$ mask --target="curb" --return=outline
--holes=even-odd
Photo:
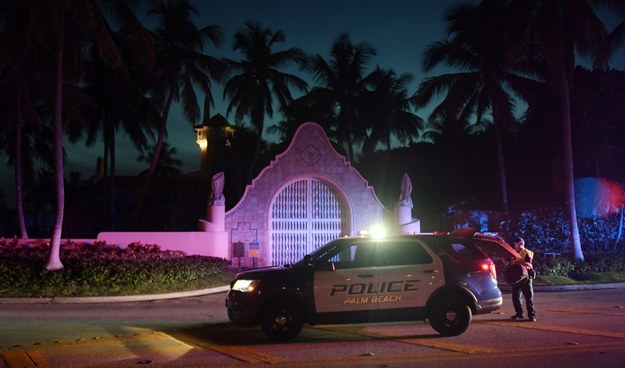
[[[226,292],[230,289],[228,285],[213,288],[187,291],[163,294],[152,294],[140,295],[118,296],[92,297],[62,297],[40,298],[0,298],[0,304],[73,304],[106,303],[116,303],[129,302],[148,301],[183,298],[207,295]]]
[[[553,292],[570,291],[593,290],[617,289],[621,288],[625,288],[625,283],[620,282],[618,283],[592,284],[561,285],[534,285],[533,288],[534,292]],[[511,292],[512,289],[510,285],[499,285],[500,290],[503,292]]]
[[[85,304],[136,302],[175,299],[200,296],[213,294],[224,293],[229,290],[229,285],[212,288],[164,294],[155,294],[120,296],[90,297],[63,297],[41,298],[0,298],[0,304]],[[533,287],[535,292],[553,292],[614,289],[625,288],[625,282],[623,283],[589,284],[569,285],[538,285]],[[499,287],[502,292],[507,293],[511,292],[511,287],[508,285],[500,285]]]

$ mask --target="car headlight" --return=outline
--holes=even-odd
[[[259,280],[253,280],[237,279],[231,289],[234,290],[244,292],[253,292],[258,286],[260,282]]]

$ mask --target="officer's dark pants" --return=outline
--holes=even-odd
[[[535,311],[533,299],[534,294],[533,290],[532,279],[526,279],[512,286],[512,300],[515,311],[517,316],[523,316],[523,312],[521,300],[521,295],[522,293],[526,303],[527,313],[529,318],[535,317]]]

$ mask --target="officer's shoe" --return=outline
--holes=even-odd
[[[532,316],[533,317],[529,317],[528,320],[531,322],[536,322],[536,318]]]
[[[517,315],[514,315],[510,318],[514,320],[524,319],[524,316],[522,315],[515,314]]]

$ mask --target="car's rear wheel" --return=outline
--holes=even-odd
[[[472,317],[472,313],[470,307],[465,304],[448,300],[442,300],[433,304],[429,311],[429,322],[433,329],[443,336],[456,336],[461,334],[467,330],[471,323]]]
[[[264,334],[271,340],[284,341],[290,340],[299,334],[303,326],[303,316],[301,311],[294,303],[286,302],[275,302],[266,306],[261,314],[261,327]]]

